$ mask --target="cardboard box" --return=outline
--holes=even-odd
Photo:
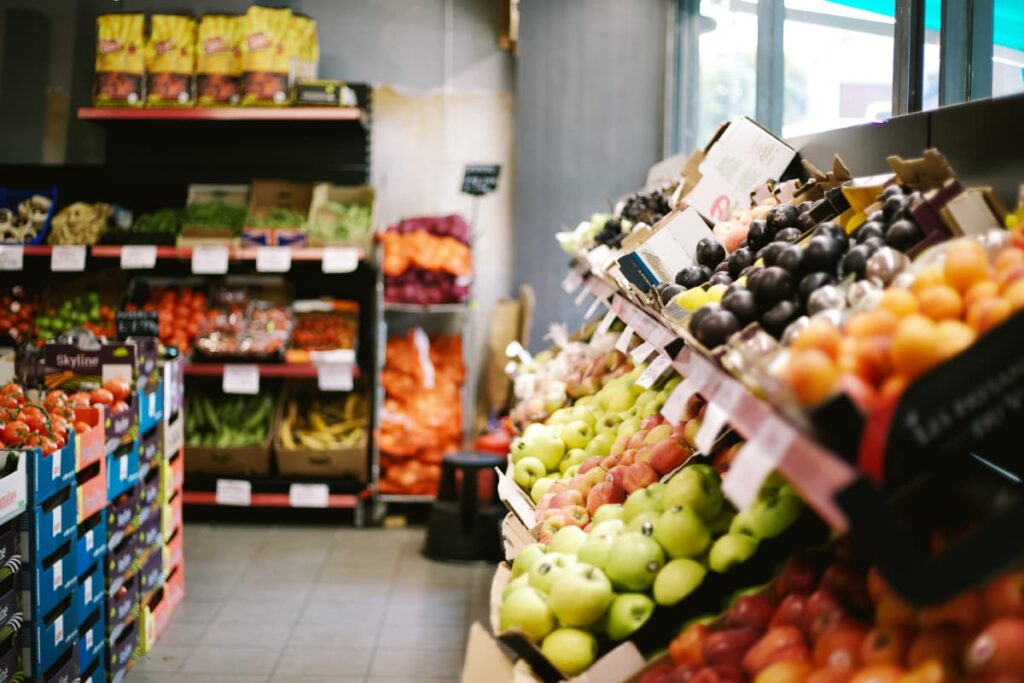
[[[97,608],[105,612],[105,600],[106,596],[104,576],[104,564],[101,558],[89,569],[79,576],[75,592],[76,607],[79,614],[90,614]]]
[[[181,563],[184,557],[183,546],[183,529],[179,527],[173,531],[170,537],[167,537],[166,543],[163,547],[163,565],[165,576],[170,574],[172,570],[178,567]]]
[[[17,463],[14,470],[0,478],[0,517],[9,518],[20,517],[27,507],[28,457],[21,451],[0,451],[0,453],[5,453],[3,463],[13,457]]]
[[[54,680],[53,675],[48,675],[52,667],[59,672],[69,665],[73,675],[78,660],[74,657],[74,645],[78,639],[78,616],[70,593],[60,604],[40,619],[33,621],[26,621],[20,633],[20,642],[22,646],[22,663],[27,676],[33,679]]]
[[[64,448],[55,451],[47,456],[43,455],[41,449],[35,448],[22,451],[27,459],[29,480],[27,493],[29,505],[37,506],[43,501],[49,498],[65,486],[74,481],[76,464],[76,448],[72,429],[70,434],[71,438]],[[4,457],[4,452],[0,450],[0,458]]]
[[[105,624],[105,610],[101,604],[88,612],[88,616],[83,619],[79,628],[78,655],[78,663],[79,671],[86,672],[93,666],[97,659],[104,659],[106,639]]]
[[[105,453],[106,439],[105,433],[106,411],[105,406],[100,405],[95,407],[83,408],[76,407],[74,410],[76,422],[84,422],[90,425],[91,429],[84,433],[75,432],[75,442],[76,472],[101,459]]]
[[[537,541],[530,532],[530,531],[514,513],[510,512],[506,516],[502,524],[502,536],[505,553],[505,557],[508,562],[512,562],[521,549]]]
[[[101,656],[94,660],[92,664],[85,670],[81,670],[79,679],[81,683],[107,683],[106,670],[106,664],[105,657]]]
[[[160,498],[162,503],[169,502],[171,498],[179,492],[183,486],[185,473],[184,460],[183,453],[179,451],[172,457],[165,459],[162,465],[162,472]]]
[[[274,428],[272,425],[263,444],[253,446],[239,447],[187,446],[187,458],[184,463],[186,473],[214,475],[264,476],[270,473],[271,448],[274,438]]]
[[[185,596],[185,569],[184,560],[182,563],[176,567],[171,569],[166,578],[164,589],[164,595],[171,613],[182,602]]]
[[[21,650],[17,642],[18,638],[9,638],[0,645],[0,683],[7,683],[13,680],[16,675],[22,675],[22,669],[19,659]]]
[[[50,556],[67,541],[74,538],[76,527],[77,499],[74,481],[42,504],[32,508],[19,517],[19,529],[21,533],[21,552],[30,565]]]
[[[140,435],[149,433],[153,430],[160,424],[163,414],[163,410],[164,396],[162,388],[159,384],[151,391],[147,390],[138,392],[139,418],[139,431]]]
[[[620,269],[630,283],[645,293],[659,283],[672,281],[678,271],[696,262],[696,245],[701,239],[714,237],[712,231],[695,209],[688,208],[667,215],[654,226],[640,235],[637,241],[631,243],[631,251],[616,259]]]
[[[20,584],[22,591],[22,608],[26,620],[38,619],[39,615],[47,613],[66,598],[74,594],[78,579],[75,569],[74,545],[72,541],[68,541],[61,548],[38,563],[24,566],[20,574]]]
[[[375,189],[371,185],[351,186],[341,186],[328,183],[319,183],[312,190],[307,227],[308,241],[311,246],[352,246],[368,250],[372,248],[377,220],[377,205]],[[328,205],[329,201],[345,205],[370,206],[370,229],[366,235],[347,240],[335,240],[314,236],[314,226],[318,223],[325,225],[333,225],[337,223],[334,213]]]
[[[163,539],[162,508],[157,502],[152,505],[144,507],[140,515],[141,522],[138,534],[138,552],[140,557],[148,554],[150,550],[162,547]]]
[[[167,503],[163,504],[162,517],[162,524],[163,536],[167,538],[171,537],[176,530],[182,528],[183,518],[183,496],[180,492]]]
[[[107,512],[107,547],[112,548],[120,543],[125,536],[133,533],[138,527],[138,517],[140,509],[138,488],[130,488],[109,504]]]
[[[165,419],[161,431],[162,446],[161,451],[165,461],[170,460],[176,457],[182,449],[184,445],[184,414],[182,410],[175,412],[172,416],[168,416],[165,409]]]
[[[139,444],[136,439],[128,446],[122,446],[113,454],[106,456],[107,460],[108,497],[113,501],[138,483],[139,479]]]
[[[141,612],[139,604],[139,577],[135,575],[126,579],[116,590],[112,587],[107,591],[106,600],[107,627],[109,632],[109,640],[114,641],[124,632]]]
[[[162,587],[164,583],[163,560],[162,546],[158,546],[149,553],[143,561],[140,567],[139,574],[140,595],[144,604],[153,596],[154,591]]]
[[[318,106],[351,107],[358,106],[358,99],[354,90],[343,81],[337,80],[315,79],[297,81],[294,88],[294,101],[297,106]]]
[[[0,583],[0,624],[6,625],[14,616],[19,614],[19,601],[20,591],[18,583],[15,576],[9,576]]]
[[[306,182],[296,182],[281,180],[257,180],[252,183],[249,204],[249,217],[264,217],[276,208],[288,209],[309,216],[314,185]],[[283,244],[300,244],[294,232],[301,232],[305,225],[297,225],[286,228],[265,228],[247,224],[243,230],[243,242],[259,245],[272,245],[281,243],[276,238],[276,233],[281,232],[285,237]]]
[[[118,681],[123,679],[128,668],[132,657],[139,643],[139,619],[134,619],[129,623],[121,625],[116,636],[111,635],[109,646],[109,664],[108,668],[111,681]]]
[[[161,480],[163,475],[162,462],[157,459],[153,467],[142,477],[139,488],[140,505],[143,507],[148,507],[158,502],[160,498],[161,484]]]
[[[108,500],[106,457],[102,456],[79,472],[76,476],[76,525],[81,523],[106,507]]]
[[[0,532],[0,567],[5,566],[13,558],[18,557],[17,563],[19,567],[21,563],[21,557],[17,550],[18,542],[18,535],[17,526],[13,521],[7,524]],[[7,575],[0,573],[0,580],[5,579]]]
[[[78,525],[75,541],[75,574],[80,576],[86,573],[98,561],[105,556],[107,549],[107,533],[106,510],[101,510],[88,519]]]
[[[105,576],[108,596],[116,596],[120,589],[131,581],[132,577],[131,573],[137,554],[137,539],[134,534],[124,537],[115,547],[109,547],[105,562],[106,567]]]

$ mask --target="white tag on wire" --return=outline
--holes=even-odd
[[[609,331],[617,316],[613,310],[609,309],[596,328],[594,334],[596,336],[604,335]]]
[[[746,509],[753,503],[765,480],[784,458],[794,440],[793,430],[787,425],[775,418],[769,418],[762,425],[755,436],[742,447],[732,463],[723,481],[723,491],[727,498],[740,510]]]
[[[568,294],[571,294],[577,290],[583,283],[583,277],[574,269],[570,269],[566,276],[561,283],[562,290]]]
[[[737,406],[744,395],[745,391],[742,385],[732,380],[725,380],[718,387],[716,392],[709,402],[701,426],[695,438],[695,445],[700,452],[710,454],[715,441],[730,416]]]
[[[650,355],[655,351],[654,345],[647,341],[644,341],[634,349],[630,354],[634,362],[638,364],[645,362]]]
[[[617,340],[614,346],[615,349],[623,353],[627,353],[634,333],[632,326],[627,325]]]
[[[666,354],[659,354],[636,380],[634,383],[642,388],[647,389],[654,385],[658,380],[671,365],[671,360]]]

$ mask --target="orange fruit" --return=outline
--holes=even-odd
[[[911,290],[916,294],[931,286],[947,283],[943,266],[937,264],[933,264],[921,270],[916,276],[914,281],[911,286]]]
[[[1015,312],[1024,308],[1024,279],[1013,283],[1008,287],[1003,294],[1004,298],[1009,302],[1013,311]]]
[[[1008,299],[1000,297],[987,297],[977,300],[967,311],[967,323],[980,334],[985,332],[1007,319],[1012,312],[1012,306]]]
[[[989,277],[990,271],[987,252],[981,245],[971,239],[961,239],[950,243],[945,252],[944,274],[948,283],[960,292],[965,292],[974,284]]]
[[[977,332],[969,325],[958,320],[943,320],[937,324],[937,330],[940,338],[939,345],[939,354],[944,360],[961,352],[973,343],[977,336]]]
[[[792,348],[796,350],[816,348],[826,353],[833,361],[838,357],[841,337],[839,330],[830,321],[820,318],[811,319],[808,325],[793,342]]]
[[[963,298],[964,310],[969,309],[972,304],[979,299],[990,296],[995,296],[999,294],[999,287],[996,282],[989,280],[983,280],[974,284],[966,293]]]
[[[900,322],[900,318],[890,311],[883,309],[876,309],[855,314],[847,321],[846,332],[854,337],[861,338],[882,335],[890,335],[894,333]]]
[[[808,406],[817,404],[834,393],[839,374],[837,369],[831,358],[824,352],[818,349],[805,349],[792,352],[789,358],[787,373],[788,383],[800,402]]]
[[[999,253],[995,261],[994,266],[997,272],[1003,270],[1012,265],[1024,264],[1024,250],[1016,247],[1008,247]]]
[[[941,361],[939,353],[939,337],[937,329],[933,321],[924,315],[914,314],[902,320],[892,340],[891,354],[894,370],[912,380]]]
[[[887,310],[899,317],[903,317],[919,311],[919,304],[917,299],[911,291],[896,287],[889,287],[883,294],[879,304],[880,308]]]
[[[1024,264],[1014,264],[996,271],[996,280],[999,291],[1005,291],[1011,284],[1024,277]]]
[[[963,309],[963,302],[958,292],[948,285],[936,285],[921,291],[918,295],[921,313],[937,321],[945,319],[960,319]]]

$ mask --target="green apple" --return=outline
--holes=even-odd
[[[555,628],[555,616],[548,603],[547,597],[540,591],[530,586],[525,586],[517,589],[509,594],[502,604],[499,613],[501,631],[516,630],[521,632],[533,642],[539,642]]]
[[[644,445],[652,445],[671,437],[673,426],[668,423],[663,423],[653,428],[648,432],[643,441]]]
[[[558,466],[559,471],[564,474],[567,469],[575,465],[580,465],[589,455],[587,451],[581,448],[573,448],[568,451]]]
[[[589,534],[591,537],[600,536],[614,536],[619,534],[625,530],[625,523],[620,519],[604,519],[593,522]]]
[[[611,449],[616,439],[615,435],[610,432],[605,432],[601,433],[597,433],[586,446],[585,452],[587,456],[599,456],[604,457],[610,454]]]
[[[527,491],[531,491],[534,484],[548,473],[543,462],[536,458],[531,456],[526,456],[515,463],[513,471],[513,480],[520,486]]]
[[[623,516],[623,504],[613,503],[615,504],[606,504],[598,508],[592,517],[591,522],[595,526],[605,521],[614,520],[622,520]]]
[[[655,603],[646,595],[638,593],[625,593],[616,597],[609,608],[606,633],[611,639],[618,641],[627,638],[639,629],[649,619],[655,608]]]
[[[631,391],[627,388],[620,388],[609,394],[605,400],[605,407],[608,412],[619,413],[623,412],[631,408],[635,401],[635,397]]]
[[[659,605],[668,606],[676,604],[696,589],[702,582],[706,574],[706,570],[700,563],[688,558],[671,559],[658,573],[653,584],[653,593],[654,599]]]
[[[638,432],[640,428],[641,420],[639,417],[628,417],[621,422],[616,432],[616,436],[619,438],[626,437],[626,438],[630,437]]]
[[[679,506],[692,508],[704,520],[712,519],[720,512],[724,499],[720,485],[720,478],[714,470],[709,468],[711,473],[696,464],[684,467],[667,482],[662,501],[663,505],[667,508]]]
[[[665,509],[664,504],[664,493],[667,485],[659,481],[651,484],[646,487],[649,496],[656,498],[661,509]]]
[[[532,564],[528,572],[530,586],[547,594],[556,579],[567,569],[576,563],[575,556],[549,552]]]
[[[722,536],[715,541],[711,548],[708,561],[711,569],[716,572],[723,573],[746,561],[756,552],[758,545],[758,540],[745,534],[729,533]]]
[[[617,536],[610,553],[605,569],[607,575],[617,589],[631,591],[642,591],[649,588],[665,560],[664,553],[659,544],[652,539],[639,532],[625,531]]]
[[[670,558],[691,558],[699,556],[707,549],[711,541],[711,534],[702,519],[696,514],[692,508],[676,507],[669,509],[662,513],[655,527],[653,538],[660,544]]]
[[[577,420],[586,422],[592,429],[595,428],[598,416],[596,412],[591,407],[577,403],[571,410],[572,420]]]
[[[569,555],[575,555],[581,546],[585,543],[589,535],[578,526],[565,526],[556,532],[548,546],[548,552],[563,553]]]
[[[758,499],[751,508],[753,535],[760,539],[772,538],[781,534],[799,519],[803,511],[804,507],[802,500],[795,495],[788,493],[785,488],[778,490],[777,495]]]
[[[580,465],[574,465],[569,467],[568,467],[564,473],[562,473],[562,479],[567,481],[579,473]]]
[[[642,533],[648,537],[655,538],[655,532],[661,513],[655,510],[648,510],[632,518],[626,525],[625,530]]]
[[[573,420],[573,414],[571,409],[566,407],[567,408],[560,408],[552,413],[545,422],[546,425],[553,426],[561,426]]]
[[[560,438],[567,448],[574,449],[584,449],[589,443],[594,436],[594,431],[592,426],[583,420],[575,420],[568,423],[561,428],[560,434]]]
[[[622,519],[627,523],[635,517],[644,512],[661,512],[661,498],[655,493],[652,494],[648,488],[643,488],[635,491],[628,495],[623,505],[623,512]]]
[[[502,601],[505,601],[509,595],[517,589],[523,587],[529,587],[529,578],[526,573],[511,579],[502,591]]]
[[[658,392],[654,390],[649,389],[641,392],[636,398],[633,405],[641,407],[656,399],[658,395]]]
[[[592,407],[596,405],[597,399],[592,395],[587,395],[580,398],[576,400],[574,407]]]
[[[547,471],[555,471],[565,454],[566,447],[564,442],[552,433],[543,433],[527,441],[528,455],[539,459],[544,465]]]
[[[546,476],[536,480],[530,490],[530,495],[531,499],[535,504],[539,503],[541,498],[545,495],[552,484],[556,481],[556,477]]]
[[[583,630],[572,628],[558,628],[545,637],[541,647],[542,652],[551,664],[563,674],[568,677],[576,676],[589,668],[596,658],[598,650],[597,642],[593,635]]]
[[[541,435],[549,433],[550,431],[549,427],[542,423],[530,423],[524,430],[521,439],[529,440]]]
[[[512,565],[512,576],[517,577],[527,574],[533,563],[545,554],[546,550],[542,544],[538,543],[531,543],[518,551]]]
[[[729,506],[723,506],[718,515],[707,521],[707,527],[713,537],[717,537],[725,533],[727,533],[736,515],[735,511]]]
[[[654,415],[658,414],[663,406],[663,402],[657,401],[651,401],[641,408],[638,415],[641,419],[645,419]]]
[[[683,378],[678,373],[672,373],[670,378],[665,383],[660,392],[666,397],[681,383]]]
[[[592,529],[590,536],[584,544],[579,549],[577,553],[577,560],[588,564],[598,568],[604,570],[612,547],[618,533],[613,533],[601,535],[594,535],[594,530]]]
[[[621,414],[615,413],[606,413],[597,419],[595,426],[595,430],[597,434],[609,433],[617,437],[617,432],[624,419]]]
[[[579,562],[564,572],[553,585],[549,598],[550,607],[561,624],[574,627],[587,627],[599,620],[607,610],[613,598],[612,585],[605,575],[598,567]]]

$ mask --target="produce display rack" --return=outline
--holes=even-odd
[[[218,121],[364,121],[364,112],[358,107],[297,107],[238,107],[194,108],[142,108],[80,107],[77,113],[79,119],[94,121],[154,120],[184,121],[189,120]]]

